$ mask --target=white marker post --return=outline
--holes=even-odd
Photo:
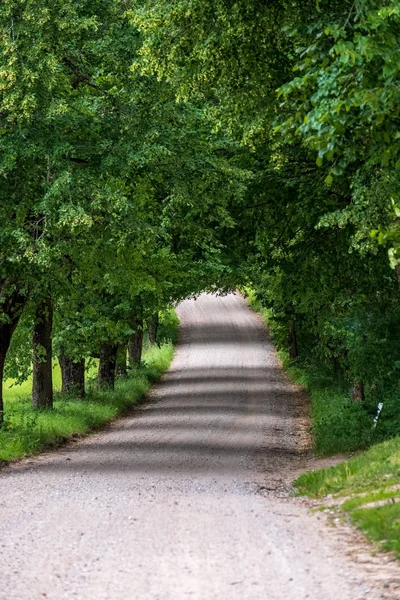
[[[379,403],[378,406],[377,413],[374,419],[373,425],[372,429],[376,428],[377,423],[383,406],[383,403]]]

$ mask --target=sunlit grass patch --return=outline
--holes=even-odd
[[[395,551],[397,557],[400,558],[400,503],[389,503],[383,506],[373,508],[361,509],[352,512],[352,520],[359,528],[363,530],[369,539],[373,541],[378,542],[383,550]]]
[[[303,475],[295,481],[295,487],[300,494],[323,498],[329,495],[333,496],[332,501],[339,506],[340,511],[346,513],[357,526],[364,531],[368,538],[379,543],[384,550],[392,550],[400,556],[400,494],[400,437],[392,439],[372,446],[368,451],[340,464],[330,468],[310,472]]]
[[[374,445],[366,452],[328,469],[324,469],[308,473],[302,476],[297,480],[296,485],[300,491],[317,496],[321,496],[331,493],[346,492],[363,492],[374,491],[378,488],[386,488],[400,482],[400,437]]]

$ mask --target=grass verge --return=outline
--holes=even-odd
[[[400,559],[400,437],[377,444],[364,453],[334,467],[311,472],[302,475],[295,483],[298,493],[318,498],[329,496],[329,504],[333,504],[334,509],[348,517],[352,523],[359,527],[370,540],[377,542],[383,550],[392,550]]]
[[[31,408],[29,394],[31,382],[26,382],[20,386],[14,386],[5,391],[5,411],[6,417],[4,425],[0,431],[0,462],[7,462],[16,458],[37,453],[46,449],[57,446],[69,439],[100,428],[119,415],[126,411],[146,395],[152,383],[158,380],[169,365],[173,356],[173,345],[177,340],[178,319],[175,311],[169,311],[164,316],[160,325],[160,346],[154,345],[145,347],[143,355],[143,365],[128,377],[117,381],[115,392],[101,392],[89,387],[89,392],[84,400],[68,397],[56,397],[53,411],[36,411]],[[55,365],[55,375],[56,385],[60,383],[59,368]]]

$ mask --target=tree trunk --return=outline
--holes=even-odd
[[[397,281],[399,285],[400,288],[400,264],[398,264],[397,266],[396,264],[395,270]]]
[[[365,396],[364,383],[361,381],[355,381],[354,383],[353,381],[352,392],[352,400],[355,402],[361,403],[365,400]]]
[[[100,355],[98,375],[98,388],[114,390],[116,367],[116,361],[118,345],[112,344],[108,342],[102,342],[100,349]]]
[[[32,404],[34,408],[43,409],[50,409],[53,405],[52,363],[52,301],[49,297],[42,300],[38,305],[36,309],[35,320],[33,334],[33,376],[32,399]]]
[[[15,325],[12,323],[4,323],[0,325],[0,378],[1,376],[0,385],[0,428],[2,424],[4,417],[3,385],[4,367],[7,354],[11,341],[12,335],[18,322],[17,318]]]
[[[135,368],[140,366],[142,353],[143,341],[143,319],[140,318],[135,320],[136,329],[135,333],[130,336],[128,345],[128,349],[129,361],[131,368]]]
[[[298,356],[297,341],[296,331],[294,322],[290,321],[289,324],[289,355],[292,360]]]
[[[341,379],[340,378],[340,363],[336,356],[331,356],[331,361],[334,379],[337,380]]]
[[[331,361],[334,379],[342,386],[343,386],[345,378],[345,371],[341,363],[337,357],[335,356],[331,356]]]
[[[11,342],[12,336],[18,323],[24,306],[26,302],[26,296],[24,296],[18,292],[13,293],[8,295],[0,300],[0,314],[4,315],[7,319],[1,319],[0,324],[0,410],[0,428],[3,422],[4,413],[3,394],[3,383],[4,367],[7,354]],[[2,288],[4,289],[7,283],[3,280]]]
[[[116,375],[119,377],[127,377],[127,348],[126,344],[121,344],[123,345],[119,345],[116,358]]]
[[[75,362],[63,353],[58,356],[61,370],[62,380],[62,394],[69,395],[73,395],[82,398],[85,396],[85,359]]]
[[[157,335],[159,322],[159,316],[157,311],[149,320],[148,325],[148,330],[149,342],[152,343],[156,343],[157,339]]]
[[[3,380],[5,360],[10,343],[11,339],[11,335],[6,337],[3,331],[4,327],[2,326],[0,329],[0,375],[1,379],[0,388],[0,428],[3,423],[4,417],[4,411],[3,388]]]

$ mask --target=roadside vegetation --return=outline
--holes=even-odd
[[[349,453],[367,448],[372,444],[388,437],[400,430],[400,420],[394,412],[397,405],[397,399],[395,395],[391,397],[387,396],[385,400],[385,410],[381,413],[376,426],[373,422],[378,410],[375,401],[368,403],[355,402],[352,398],[352,389],[349,381],[338,381],[330,369],[320,361],[311,361],[309,355],[304,361],[299,357],[291,359],[286,345],[279,343],[279,327],[276,333],[271,310],[264,308],[252,289],[247,287],[243,291],[252,307],[262,315],[275,343],[278,347],[278,353],[284,369],[295,382],[307,389],[311,400],[310,417],[314,452],[320,456],[326,456]]]
[[[399,418],[397,414],[398,398],[396,391],[384,396],[384,410],[375,424],[376,410],[375,402],[354,402],[350,382],[336,379],[333,372],[320,361],[302,360],[298,357],[291,359],[287,348],[283,347],[278,352],[285,370],[294,381],[307,389],[311,402],[310,416],[314,450],[317,455],[324,456],[339,454],[348,455],[357,451],[356,455],[331,468],[316,470],[303,474],[294,483],[297,493],[318,499],[323,509],[350,522],[362,530],[370,540],[377,543],[384,550],[393,551],[400,559],[400,436],[396,435],[400,430]],[[280,338],[274,327],[273,317],[270,310],[264,308],[251,288],[247,287],[243,290],[251,306],[263,316],[273,338]]]
[[[368,538],[379,543],[383,550],[393,550],[400,559],[400,437],[396,438],[374,445],[369,450],[334,467],[306,473],[295,482],[295,486],[300,494],[307,495],[318,498],[331,509],[338,514],[347,518],[365,532]]]
[[[140,366],[130,369],[122,376],[117,377],[114,390],[102,390],[96,389],[97,364],[93,363],[86,373],[88,391],[84,399],[71,394],[61,395],[61,374],[58,364],[53,364],[55,396],[52,411],[38,411],[32,408],[30,398],[31,378],[20,384],[13,385],[8,381],[5,386],[5,396],[6,418],[0,431],[0,463],[55,447],[70,439],[100,428],[119,415],[125,412],[145,396],[151,384],[159,379],[170,363],[173,355],[173,346],[177,338],[178,320],[175,311],[171,310],[161,316],[160,325],[160,344],[151,344],[147,341],[144,346],[143,356]]]

